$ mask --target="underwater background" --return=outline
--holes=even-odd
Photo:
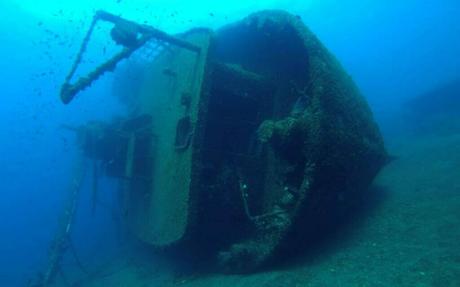
[[[215,278],[188,283],[188,278],[170,283],[150,278],[144,269],[140,280],[127,275],[116,285],[112,283],[96,283],[81,286],[170,286],[189,284],[193,286],[305,286],[460,286],[460,119],[460,20],[460,3],[454,0],[400,1],[307,1],[188,1],[129,1],[125,0],[101,1],[15,1],[1,0],[0,5],[0,75],[1,96],[0,115],[1,162],[0,173],[0,286],[23,286],[46,266],[48,252],[63,206],[77,151],[74,134],[64,129],[62,125],[79,125],[91,120],[109,119],[123,112],[123,108],[110,94],[113,75],[107,74],[76,98],[76,102],[67,107],[60,102],[59,90],[96,10],[103,9],[128,19],[174,33],[197,27],[217,28],[240,19],[253,12],[265,9],[283,9],[300,16],[303,21],[338,59],[357,84],[369,103],[384,136],[388,150],[395,158],[376,180],[384,195],[378,208],[365,215],[367,219],[339,235],[341,243],[318,255],[302,267],[245,277]],[[90,200],[90,182],[85,182],[72,240],[84,265],[94,269],[125,254],[113,209],[102,207],[92,214]],[[97,63],[105,56],[101,51],[106,39],[96,39],[95,47],[88,49],[86,65]],[[114,199],[111,192],[116,182],[104,178],[100,184],[100,194],[105,206],[111,206]],[[63,268],[74,269],[72,260],[67,260]],[[143,277],[151,285],[141,285]],[[424,101],[413,100],[426,94]]]

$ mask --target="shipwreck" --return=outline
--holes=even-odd
[[[309,247],[302,245],[306,238],[320,231],[323,225],[340,217],[350,209],[355,199],[365,196],[369,185],[387,159],[382,137],[365,100],[351,78],[336,59],[298,17],[282,11],[262,11],[215,31],[199,28],[176,35],[170,35],[154,28],[129,21],[105,12],[97,13],[61,91],[61,100],[68,105],[76,95],[105,73],[115,71],[118,79],[113,93],[127,106],[126,118],[104,123],[92,122],[76,129],[80,147],[86,157],[101,162],[107,174],[120,179],[126,227],[139,239],[157,249],[196,254],[207,258],[225,272],[252,272],[273,261],[288,249]],[[121,52],[100,65],[85,77],[71,81],[98,21],[113,22],[112,39],[123,48]],[[122,89],[125,73],[116,69],[118,63],[145,53],[151,55],[139,70],[135,88]]]

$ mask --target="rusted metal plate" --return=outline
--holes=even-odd
[[[132,182],[130,190],[130,202],[129,211],[131,224],[136,234],[143,240],[156,246],[166,246],[180,241],[186,232],[190,217],[189,197],[192,168],[192,158],[194,129],[197,121],[204,74],[211,34],[208,30],[196,30],[183,35],[183,39],[201,48],[200,53],[174,47],[166,47],[151,64],[146,72],[147,76],[137,103],[136,112],[142,114],[149,114],[152,118],[152,129],[155,138],[152,157],[153,165],[150,182]]]

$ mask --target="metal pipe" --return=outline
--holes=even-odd
[[[162,31],[146,25],[140,25],[134,22],[122,18],[113,14],[100,10],[95,15],[88,31],[85,37],[75,60],[61,88],[60,95],[61,99],[64,104],[70,103],[77,93],[88,87],[102,75],[106,72],[114,70],[118,62],[130,56],[135,51],[141,47],[147,42],[152,39],[156,39],[191,51],[200,54],[201,48],[186,41],[168,34]],[[88,74],[87,76],[81,77],[73,84],[69,83],[81,61],[82,56],[85,51],[90,38],[96,24],[100,20],[110,22],[115,25],[114,30],[121,27],[127,27],[136,34],[140,34],[139,39],[135,39],[133,45],[126,46],[123,50]]]

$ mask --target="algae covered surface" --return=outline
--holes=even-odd
[[[371,204],[356,211],[357,215],[351,219],[327,241],[312,245],[313,249],[296,260],[273,269],[247,275],[208,274],[204,275],[170,269],[160,260],[147,266],[143,264],[134,264],[120,271],[102,279],[98,279],[83,286],[188,286],[192,287],[221,286],[243,287],[248,286],[441,286],[460,286],[460,246],[458,242],[460,235],[460,176],[460,155],[457,150],[460,145],[460,134],[443,137],[419,138],[406,139],[390,144],[389,150],[396,158],[384,168],[375,180],[371,188],[372,195]]]

